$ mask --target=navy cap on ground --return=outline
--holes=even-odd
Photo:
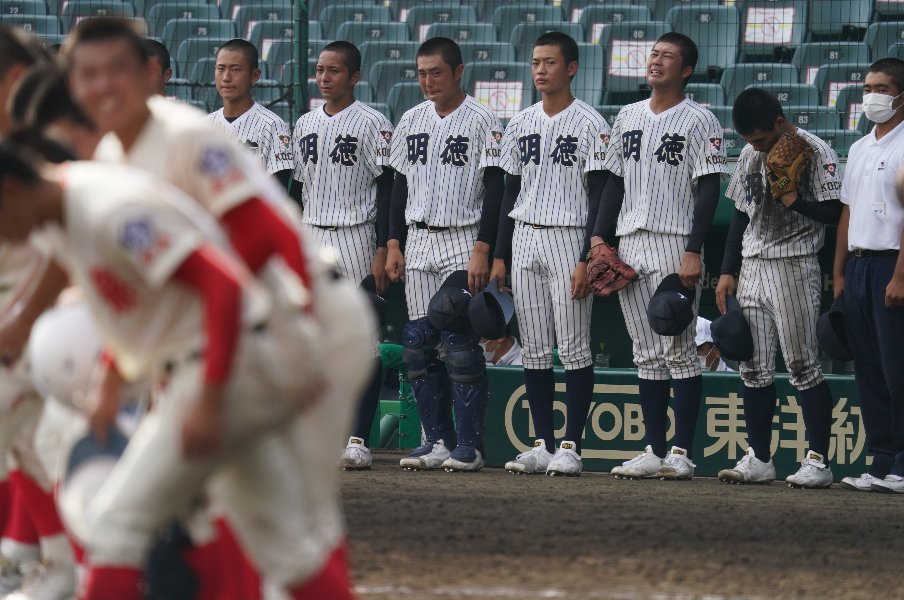
[[[695,291],[684,287],[681,282],[676,272],[664,278],[656,290],[647,308],[647,316],[651,327],[655,333],[665,336],[673,336],[681,334],[691,323],[694,319],[693,304],[695,297]]]
[[[749,325],[735,296],[730,294],[727,298],[727,312],[713,321],[710,328],[714,343],[723,357],[731,360],[742,361],[750,360],[753,355],[753,340]]]
[[[816,334],[820,346],[827,355],[836,360],[851,361],[853,357],[850,350],[845,326],[844,309],[844,297],[842,293],[833,303],[829,311],[821,315],[817,321]]]

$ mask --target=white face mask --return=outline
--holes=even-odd
[[[495,356],[495,351],[487,351],[487,342],[482,342],[478,345],[480,345],[483,351],[484,360],[488,363],[492,363]]]
[[[893,97],[887,94],[873,93],[868,93],[863,95],[863,104],[862,106],[864,114],[869,120],[875,123],[884,123],[890,120],[894,115],[897,110],[891,107],[896,98],[900,97],[901,94]]]

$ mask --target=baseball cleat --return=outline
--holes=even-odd
[[[904,493],[904,477],[889,474],[884,479],[875,481],[871,484],[871,491],[883,493]]]
[[[442,464],[442,468],[447,472],[475,472],[481,470],[484,465],[484,460],[480,451],[466,446],[458,446]]]
[[[369,470],[372,465],[372,457],[370,449],[366,446],[362,438],[351,436],[346,447],[343,452],[338,464],[340,469],[348,471],[352,471]]]
[[[655,478],[664,464],[664,460],[656,455],[653,451],[651,446],[647,445],[643,453],[625,462],[621,465],[613,468],[610,473],[617,479],[630,480]]]
[[[42,562],[37,565],[25,578],[19,590],[6,596],[3,600],[68,600],[75,595],[76,580],[74,566],[70,564],[57,564],[50,562]]]
[[[693,478],[695,465],[687,456],[687,451],[674,445],[671,450],[664,460],[656,475],[661,480],[668,480],[672,481],[683,480],[689,480]]]
[[[833,480],[831,469],[824,462],[824,458],[821,454],[808,450],[799,470],[785,479],[789,487],[797,489],[808,489],[827,488],[831,487]]]
[[[506,463],[504,467],[508,472],[515,474],[530,474],[545,473],[554,455],[547,451],[544,439],[535,440],[533,448],[526,452],[521,453],[513,460]]]
[[[575,450],[576,446],[574,442],[568,441],[562,441],[558,450],[552,458],[549,463],[546,470],[546,475],[551,476],[562,475],[560,476],[575,477],[580,476],[582,471],[582,460],[579,454]]]
[[[442,439],[435,442],[429,442],[413,450],[409,456],[400,460],[400,467],[408,471],[431,470],[440,468],[445,460],[450,457],[450,452],[446,447]]]
[[[749,447],[746,453],[738,462],[734,468],[721,470],[718,474],[719,481],[730,484],[768,484],[775,480],[776,475],[774,466],[772,460],[768,462],[764,462],[756,458],[753,448]]]
[[[855,491],[871,491],[872,484],[882,480],[868,473],[864,473],[858,477],[845,477],[841,480],[840,484],[843,488]]]

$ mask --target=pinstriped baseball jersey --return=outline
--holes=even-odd
[[[438,115],[432,102],[424,102],[407,111],[400,120],[393,136],[389,166],[407,177],[409,194],[405,215],[406,223],[423,222],[436,227],[458,227],[479,223],[485,192],[481,171],[484,167],[501,165],[501,157],[491,152],[489,157],[483,149],[496,147],[496,137],[503,129],[496,115],[469,95],[455,111],[443,118]]]
[[[569,107],[552,117],[544,113],[542,101],[517,114],[508,124],[503,140],[504,170],[522,178],[521,192],[510,215],[514,220],[540,225],[585,227],[588,213],[588,199],[585,175],[589,171],[602,169],[610,131],[608,124],[596,110],[576,98]]]
[[[822,248],[825,237],[825,225],[787,208],[772,200],[766,177],[766,160],[768,153],[756,151],[749,143],[743,149],[726,193],[735,202],[737,209],[748,214],[750,222],[744,233],[742,252],[743,257],[784,258],[814,254]],[[842,183],[837,154],[822,139],[799,128],[797,133],[808,142],[814,153],[802,178],[798,193],[801,200],[808,201],[838,200]]]
[[[623,236],[638,230],[669,234],[688,235],[691,230],[695,199],[693,181],[706,174],[728,172],[721,125],[712,113],[689,99],[685,99],[677,105],[657,115],[649,109],[649,99],[621,108],[614,124],[609,147],[605,158],[604,167],[616,175],[624,178],[625,192],[623,206],[617,222],[617,236]]]
[[[388,159],[393,128],[390,122],[379,112],[356,100],[352,105],[332,116],[328,115],[322,107],[307,113],[298,119],[294,129],[295,165],[294,179],[303,183],[304,222],[324,226],[350,226],[375,220],[376,214],[376,181]]]
[[[295,167],[289,126],[282,118],[258,103],[254,103],[250,109],[230,123],[224,116],[222,108],[208,115],[210,121],[224,128],[237,140],[251,149],[258,155],[265,170],[271,175],[279,171],[291,170]]]

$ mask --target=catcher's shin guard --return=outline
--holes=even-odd
[[[486,380],[486,365],[479,343],[479,335],[472,333],[463,334],[443,332],[443,342],[445,349],[447,367],[450,375],[458,441],[459,446],[465,446],[483,451],[483,438],[485,427],[485,413],[488,400],[488,388]]]
[[[451,407],[448,399],[449,393],[449,380],[444,366],[438,357],[437,347],[440,341],[440,332],[425,318],[408,322],[403,331],[403,354],[415,399],[416,406],[428,442],[443,440],[448,448],[455,448],[455,434],[452,426]]]

